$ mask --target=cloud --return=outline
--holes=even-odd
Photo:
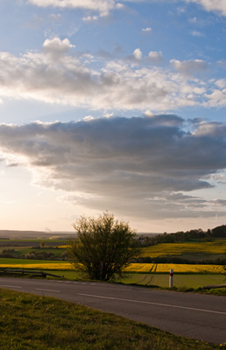
[[[20,165],[22,158],[25,165],[32,171],[35,183],[40,186],[68,192],[66,199],[83,206],[101,209],[117,210],[130,215],[161,218],[177,216],[191,217],[211,215],[213,203],[208,203],[203,199],[188,196],[182,193],[200,189],[207,189],[212,187],[210,176],[224,170],[226,166],[226,150],[225,146],[226,126],[218,123],[207,123],[201,122],[196,124],[196,129],[191,132],[184,128],[184,120],[176,115],[157,115],[150,117],[135,117],[130,119],[119,117],[93,119],[89,117],[82,121],[66,123],[44,123],[38,122],[25,125],[0,125],[0,150],[6,159],[17,158]],[[221,210],[218,203],[219,216]]]
[[[226,106],[226,88],[224,88],[220,90],[218,89],[212,89],[212,92],[208,94],[206,94],[206,98],[209,100],[207,104],[205,105],[211,107],[215,107],[217,104],[219,107],[223,107]]]
[[[153,30],[149,27],[141,30],[143,31],[141,32],[146,33],[151,33],[152,31]]]
[[[197,37],[204,37],[205,35],[198,31],[192,31],[191,34],[192,36]]]
[[[197,23],[198,22],[197,17],[192,17],[194,18],[190,18],[187,20],[191,23]]]
[[[86,16],[88,17],[83,17],[83,21],[88,22],[90,22],[98,20],[98,17],[96,16]]]
[[[208,67],[208,63],[202,60],[198,60],[198,59],[195,60],[181,61],[173,59],[170,62],[176,71],[177,71],[186,75],[192,75],[196,73],[205,71]]]
[[[101,16],[105,16],[109,14],[109,10],[110,11],[114,9],[119,9],[123,7],[123,5],[122,5],[118,3],[118,4],[113,0],[29,0],[30,3],[37,6],[42,7],[49,7],[47,6],[62,8],[68,8],[79,9],[90,10],[99,12]]]
[[[177,10],[178,15],[182,15],[181,14],[186,12],[185,8],[181,7],[178,7]]]
[[[215,85],[221,89],[224,89],[226,86],[226,80],[224,79],[220,79],[216,81],[215,80]]]
[[[41,7],[48,7],[48,6],[60,8],[68,8],[90,10],[99,12],[101,16],[105,16],[109,14],[109,12],[115,9],[120,9],[125,8],[123,4],[119,3],[115,0],[27,0],[32,4]],[[208,11],[213,11],[218,13],[226,17],[226,5],[225,0],[183,0],[184,2],[189,3],[195,3],[201,6]],[[140,0],[122,0],[122,2],[130,3],[134,2],[139,3],[142,1]],[[185,8],[179,7],[177,10],[179,14],[185,12]],[[159,2],[156,0],[144,0],[141,2]],[[160,2],[171,2],[175,2],[175,0],[163,0]]]
[[[61,54],[65,53],[71,48],[75,47],[75,45],[72,45],[69,40],[70,39],[65,38],[64,41],[57,37],[53,38],[55,39],[49,40],[51,39],[46,39],[43,45],[44,52],[56,54]]]
[[[61,14],[50,14],[49,17],[50,19],[57,22],[62,21],[62,19]]]
[[[226,68],[226,60],[221,60],[219,61],[216,62],[223,68]]]
[[[200,79],[191,79],[192,74],[203,72],[209,65],[203,60],[186,61],[170,60],[176,72],[173,72],[167,68],[144,66],[145,62],[140,66],[142,54],[140,50],[136,49],[133,56],[126,60],[115,60],[110,57],[106,60],[89,55],[70,55],[70,50],[73,46],[68,39],[61,40],[57,38],[45,40],[42,52],[28,52],[18,57],[6,52],[0,52],[0,99],[15,99],[31,99],[46,102],[97,109],[104,109],[110,112],[114,109],[121,110],[132,110],[137,109],[145,111],[150,110],[154,112],[168,111],[187,106],[201,105],[207,107],[215,103],[216,107],[225,105],[224,88],[215,85],[215,81],[204,81]],[[152,52],[148,59],[161,59],[161,53]],[[213,92],[218,93],[218,99],[210,98]],[[93,69],[92,62],[98,62]]]
[[[202,6],[205,10],[210,11],[214,11],[219,13],[224,16],[226,16],[226,4],[225,0],[184,0],[185,2],[190,3],[195,3]]]
[[[133,55],[136,60],[141,60],[142,58],[142,53],[140,49],[138,48],[134,50]]]
[[[161,62],[163,58],[161,50],[160,52],[152,51],[150,53],[149,51],[149,55],[148,57],[151,62]]]

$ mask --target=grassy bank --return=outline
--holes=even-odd
[[[178,274],[174,274],[173,281],[173,285],[178,288],[184,287],[191,288],[199,288],[208,285],[213,285],[222,284],[226,283],[226,275],[220,274],[209,274],[187,273],[182,274],[176,273]],[[127,278],[120,279],[119,282],[126,284],[132,284],[145,285],[149,286],[154,285],[165,288],[169,286],[169,274],[157,274],[159,273],[152,274],[148,274],[130,273]]]
[[[140,350],[205,350],[226,348],[224,344],[218,346],[173,335],[169,333],[110,314],[95,311],[85,307],[62,301],[53,298],[37,296],[0,289],[0,306],[1,310],[0,327],[0,346],[2,350],[16,349],[31,350],[61,349],[68,350],[90,350],[88,349],[116,350],[120,349],[127,350],[131,350],[135,349]]]

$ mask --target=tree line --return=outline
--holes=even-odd
[[[151,236],[142,236],[138,237],[139,245],[144,247],[149,246],[155,245],[161,243],[174,243],[194,241],[212,241],[217,238],[226,238],[226,225],[222,225],[206,231],[204,231],[201,229],[194,229],[189,231],[183,232],[185,231],[181,231],[174,233],[167,234],[165,231],[165,233],[150,237]]]

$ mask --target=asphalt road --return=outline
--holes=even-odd
[[[113,284],[85,282],[37,280],[14,278],[5,277],[7,278],[0,278],[0,288],[32,293],[45,296],[53,296],[57,298],[79,304],[85,305],[95,309],[120,315],[129,319],[148,324],[178,335],[181,335],[196,339],[219,344],[226,342],[226,297],[220,297],[209,295],[204,295],[153,290],[139,287]]]

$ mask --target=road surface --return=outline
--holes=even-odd
[[[27,292],[45,296],[53,296],[57,298],[79,304],[85,305],[91,308],[120,315],[129,319],[144,323],[178,335],[180,335],[217,344],[221,344],[226,342],[226,297],[221,297],[209,295],[205,295],[154,290],[140,287],[103,283],[68,281],[55,281],[27,279],[4,277],[0,279],[0,288],[8,289],[23,292]]]

